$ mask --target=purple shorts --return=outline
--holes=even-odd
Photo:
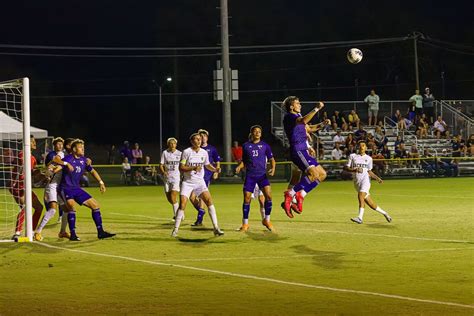
[[[312,166],[317,166],[320,164],[311,156],[310,156],[307,150],[298,151],[294,151],[292,150],[290,154],[292,162],[303,172],[305,172]]]
[[[261,191],[264,187],[270,185],[270,183],[268,179],[266,174],[260,175],[261,176],[249,175],[247,174],[245,178],[244,186],[243,188],[245,192],[249,192],[253,193],[255,189],[255,186],[257,183]]]
[[[72,199],[80,205],[83,205],[84,202],[93,197],[81,188],[63,188],[62,190],[62,194],[65,201]]]
[[[206,185],[206,187],[209,187],[211,181],[212,175],[210,177],[206,177],[205,175],[204,180],[204,181]]]

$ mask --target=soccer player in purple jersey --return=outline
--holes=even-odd
[[[99,239],[109,238],[115,236],[115,234],[109,233],[104,230],[102,225],[102,221],[99,203],[80,187],[80,181],[85,171],[90,172],[93,177],[99,182],[101,193],[105,193],[106,189],[105,185],[100,176],[93,168],[84,156],[84,142],[78,139],[71,143],[72,154],[65,156],[63,160],[65,166],[71,165],[74,168],[72,172],[68,167],[63,167],[63,175],[60,186],[63,198],[66,202],[68,210],[67,214],[71,241],[78,241],[81,239],[77,236],[75,227],[76,215],[74,208],[75,203],[86,206],[92,210],[92,217],[95,223],[97,230]]]
[[[199,129],[197,133],[200,135],[202,140],[201,147],[203,149],[208,153],[209,159],[210,164],[215,168],[220,168],[220,164],[221,158],[218,153],[216,148],[208,143],[209,133],[206,129]],[[192,194],[190,198],[194,206],[198,212],[197,218],[195,222],[191,226],[202,226],[203,218],[205,214],[204,207],[204,203],[198,198],[193,194]],[[207,187],[210,185],[211,179],[216,180],[218,177],[218,173],[208,170],[206,167],[204,170],[204,180]]]
[[[292,218],[294,217],[291,210],[291,204],[294,196],[296,198],[298,213],[303,212],[303,205],[304,197],[320,183],[326,178],[326,172],[322,166],[310,155],[308,149],[306,124],[308,124],[317,112],[325,106],[321,101],[317,106],[310,112],[304,116],[301,115],[301,105],[298,97],[290,96],[283,101],[283,106],[287,112],[283,119],[285,133],[290,143],[290,156],[293,163],[305,174],[297,184],[291,189],[285,192],[284,197],[284,209],[288,217]]]
[[[274,231],[273,225],[270,220],[270,216],[272,208],[272,200],[270,183],[267,176],[267,161],[269,161],[271,166],[268,172],[270,176],[274,176],[276,164],[270,146],[266,143],[261,141],[262,129],[260,125],[253,125],[250,130],[253,139],[243,145],[243,157],[236,169],[236,173],[240,173],[245,165],[246,171],[245,181],[243,189],[243,216],[242,225],[239,230],[243,232],[247,232],[249,228],[248,220],[250,209],[251,196],[255,189],[256,185],[262,190],[265,198],[264,206],[265,210],[265,216],[261,223],[269,230]]]

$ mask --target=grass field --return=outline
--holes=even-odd
[[[110,188],[103,196],[95,189],[88,190],[101,202],[105,228],[118,234],[114,240],[97,240],[95,228],[88,209],[80,208],[77,224],[81,242],[77,243],[56,239],[58,225],[52,224],[44,230],[44,243],[0,244],[0,315],[33,313],[46,315],[59,314],[236,314],[287,315],[291,314],[438,315],[474,315],[473,222],[474,178],[445,179],[390,180],[381,185],[373,182],[371,193],[380,206],[390,212],[394,222],[390,224],[379,214],[367,209],[363,226],[350,222],[349,218],[357,215],[356,196],[351,182],[325,182],[307,197],[303,214],[289,220],[279,206],[285,184],[273,184],[274,206],[272,218],[277,233],[266,232],[260,223],[256,202],[252,204],[250,233],[245,234],[235,231],[241,224],[241,185],[215,185],[211,188],[224,236],[214,238],[208,216],[205,228],[193,230],[190,226],[195,217],[195,210],[189,207],[178,239],[171,238],[171,207],[167,204],[161,187],[140,187]]]

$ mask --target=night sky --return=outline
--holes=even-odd
[[[159,58],[23,56],[9,54],[100,54],[104,55],[185,54],[215,53],[219,50],[195,51],[112,51],[21,49],[2,46],[0,50],[0,81],[25,76],[31,78],[32,108],[32,124],[49,130],[52,135],[80,137],[97,144],[118,143],[124,139],[143,142],[156,142],[158,138],[158,91],[152,80],[160,82],[168,75],[173,76],[175,82],[163,86],[164,139],[171,136],[185,137],[198,128],[209,129],[214,144],[222,143],[221,104],[212,98],[212,72],[219,56]],[[432,39],[453,43],[435,47],[420,42],[419,49],[421,87],[429,85],[436,97],[441,97],[441,72],[445,73],[445,98],[450,99],[474,99],[474,30],[471,1],[445,1],[435,6],[432,1],[267,1],[229,0],[231,46],[312,43],[402,37],[417,31]],[[1,33],[0,44],[91,47],[161,47],[218,46],[220,41],[218,0],[161,1],[13,1],[2,4]],[[413,40],[363,46],[364,60],[360,65],[351,65],[344,59],[348,46],[303,52],[231,56],[231,67],[240,71],[240,100],[232,104],[234,138],[243,142],[249,126],[258,123],[264,126],[268,138],[270,123],[270,101],[282,99],[289,94],[296,94],[304,100],[351,100],[355,98],[354,79],[358,79],[360,100],[374,87],[382,99],[408,99],[414,92]],[[255,51],[255,49],[234,50],[230,52]],[[179,127],[175,123],[175,114],[179,119]]]

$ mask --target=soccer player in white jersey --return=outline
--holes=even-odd
[[[217,220],[216,211],[212,201],[212,198],[204,180],[204,168],[206,168],[212,172],[220,173],[220,167],[214,168],[209,161],[209,157],[207,151],[201,148],[201,137],[198,133],[194,133],[190,137],[191,146],[183,151],[179,165],[179,169],[183,175],[183,179],[181,184],[180,197],[180,204],[176,215],[175,226],[171,235],[173,237],[177,237],[179,228],[184,215],[184,211],[191,194],[193,193],[203,201],[207,205],[209,214],[214,228],[214,235],[219,236],[223,235],[225,233],[219,229]]]
[[[180,176],[179,165],[181,158],[182,152],[177,149],[177,139],[172,137],[173,138],[168,138],[167,143],[168,148],[162,153],[160,165],[160,169],[163,176],[165,193],[168,201],[173,207],[173,219],[177,218],[176,217],[176,213],[179,206],[178,201],[178,194],[180,190]]]
[[[372,199],[370,195],[370,178],[376,179],[379,183],[383,183],[383,180],[374,173],[372,171],[373,162],[371,157],[366,154],[367,146],[364,141],[359,141],[359,154],[354,153],[350,155],[347,163],[344,169],[347,171],[355,173],[354,178],[354,187],[358,193],[359,209],[359,213],[357,217],[351,218],[351,221],[359,224],[363,224],[363,219],[365,204],[369,205],[369,207],[383,215],[388,222],[393,221],[389,214],[379,207]]]
[[[53,171],[57,165],[54,161],[54,159],[57,155],[60,159],[64,159],[64,154],[63,150],[64,140],[60,137],[53,139],[53,144],[54,150],[48,153],[45,159],[45,165],[48,170],[48,175],[50,176],[50,180],[45,187],[44,197],[44,201],[47,209],[40,224],[36,229],[34,235],[34,241],[43,241],[41,233],[43,229],[52,217],[53,218],[58,208],[58,203],[64,209],[65,204],[58,192],[59,188],[58,187],[62,178],[62,172],[61,170],[55,173]],[[59,238],[69,238],[69,235],[66,231],[67,219],[60,216],[60,220],[62,217],[62,225],[64,227],[59,234]]]

